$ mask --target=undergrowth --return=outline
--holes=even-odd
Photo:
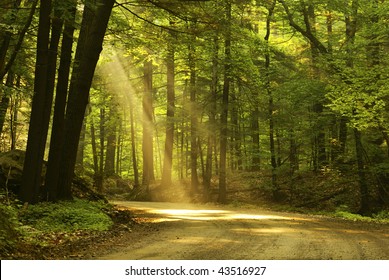
[[[56,203],[44,202],[29,206],[26,210],[21,211],[20,220],[24,225],[30,226],[40,231],[61,232],[70,232],[78,230],[94,230],[101,231],[108,230],[113,224],[112,219],[103,211],[107,207],[104,203],[84,201],[84,200],[76,199],[72,201],[63,201]]]
[[[103,202],[98,202],[75,199],[71,201],[64,201],[55,203],[45,202],[40,203],[26,207],[15,201],[8,206],[7,203],[0,203],[0,255],[7,255],[7,252],[14,250],[19,244],[28,244],[41,246],[45,246],[52,243],[60,243],[67,239],[75,238],[85,232],[108,231],[114,224],[111,218],[108,214],[111,206]]]

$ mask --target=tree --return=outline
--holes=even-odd
[[[101,0],[96,2],[96,10],[91,24],[85,36],[86,36],[83,52],[83,56],[75,65],[75,69],[73,69],[73,74],[68,97],[64,130],[64,137],[67,141],[63,144],[60,169],[59,169],[61,180],[58,184],[60,191],[60,196],[63,200],[71,198],[71,184],[73,177],[79,139],[85,112],[88,102],[90,89],[96,65],[101,51],[104,38],[111,12],[115,1],[111,0]]]
[[[51,0],[42,0],[40,8],[39,19],[36,64],[35,71],[34,92],[29,131],[26,154],[23,171],[21,198],[24,202],[35,203],[39,201],[39,196],[41,184],[41,175],[45,145],[46,145],[47,130],[50,116],[46,113],[51,106],[52,96],[48,95],[49,64],[49,53],[50,33],[51,21],[50,23],[51,4]]]
[[[222,108],[220,120],[220,163],[219,190],[219,194],[218,201],[221,203],[226,203],[227,194],[226,177],[226,165],[227,155],[228,121],[228,108],[229,104],[230,84],[231,79],[230,75],[231,67],[231,27],[232,13],[231,8],[232,4],[229,0],[225,5],[225,21],[226,25],[224,47],[224,70],[223,87],[222,104]]]
[[[174,125],[175,103],[175,64],[174,57],[175,53],[174,46],[172,42],[168,42],[167,51],[166,61],[167,73],[167,100],[166,123],[166,132],[163,167],[161,186],[169,186],[172,181],[172,171],[173,155],[174,133]]]

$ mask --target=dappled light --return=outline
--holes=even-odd
[[[389,253],[387,249],[389,241],[385,231],[377,230],[372,227],[362,227],[334,219],[326,219],[319,216],[312,216],[288,213],[277,213],[258,209],[239,207],[234,208],[220,205],[202,205],[178,203],[148,202],[133,202],[119,201],[118,205],[131,209],[136,216],[144,218],[145,222],[159,229],[155,237],[150,237],[135,246],[131,246],[124,252],[109,255],[110,259],[214,259],[367,259],[373,256],[377,259],[385,259]]]

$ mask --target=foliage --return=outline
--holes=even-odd
[[[20,235],[20,227],[21,225],[18,220],[17,211],[14,207],[2,204],[0,204],[0,251],[7,250],[13,247],[16,243]]]
[[[104,212],[106,205],[98,202],[92,202],[76,199],[73,201],[64,201],[56,203],[44,202],[29,206],[28,209],[22,211],[20,217],[22,223],[43,232],[68,232],[80,230],[91,230],[102,231],[107,230],[111,227],[113,223],[109,216]]]

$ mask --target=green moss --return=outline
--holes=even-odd
[[[104,212],[105,205],[101,203],[91,202],[77,199],[73,201],[67,201],[55,203],[49,203],[47,202],[29,206],[27,210],[23,212],[20,218],[23,224],[30,226],[40,231],[47,232],[68,232],[80,230],[92,230],[101,231],[108,230],[113,224],[112,219]]]

